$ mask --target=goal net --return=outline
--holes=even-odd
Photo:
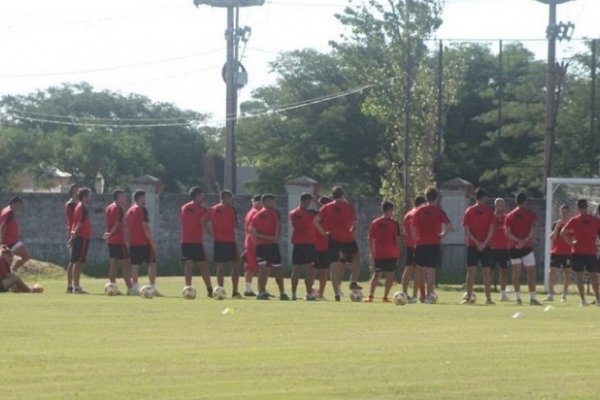
[[[590,214],[596,214],[596,209],[600,202],[600,178],[548,178],[546,190],[546,203],[544,241],[545,245],[544,250],[544,279],[545,289],[548,290],[549,286],[550,256],[552,244],[550,238],[553,223],[559,219],[559,207],[564,204],[568,205],[572,215],[576,210],[576,203],[578,199],[583,198],[588,200]]]

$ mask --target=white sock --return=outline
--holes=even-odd
[[[521,293],[519,292],[515,292],[516,299],[519,300],[521,299]]]
[[[505,290],[501,290],[501,296],[503,296],[503,297],[507,295],[506,291]]]
[[[248,292],[252,291],[252,284],[248,282],[246,282],[245,285],[245,290]]]
[[[155,289],[155,285],[153,284],[148,285],[153,289]]]
[[[531,292],[530,294],[530,298],[531,300],[535,300],[536,298],[536,292]]]

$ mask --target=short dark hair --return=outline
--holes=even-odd
[[[136,190],[133,195],[133,198],[136,203],[139,199],[140,198],[145,196],[146,194],[146,192],[142,190]]]
[[[326,196],[321,196],[319,199],[319,203],[322,205],[324,205],[332,202],[332,199],[330,197]]]
[[[524,205],[527,200],[527,196],[525,193],[521,192],[517,194],[515,200],[517,205]]]
[[[303,202],[307,200],[311,200],[313,199],[313,195],[309,193],[302,193],[300,196],[300,201]]]
[[[84,198],[90,195],[91,191],[89,188],[85,187],[78,189],[78,191],[77,196],[80,201]]]
[[[418,207],[426,203],[427,201],[427,199],[423,196],[417,196],[414,201],[414,207]]]
[[[587,199],[578,199],[577,202],[577,208],[580,210],[587,209],[588,207],[588,203]]]
[[[425,197],[428,202],[436,201],[437,200],[439,196],[439,192],[437,188],[433,186],[430,186],[425,189],[424,195],[425,193]]]
[[[569,206],[566,204],[562,204],[559,208],[559,210],[569,210]]]
[[[486,190],[480,187],[480,188],[477,189],[475,193],[476,199],[479,200],[484,199],[482,198],[487,197],[487,193]]]
[[[120,195],[124,195],[126,193],[123,190],[119,189],[115,189],[112,193],[112,199],[116,201]]]
[[[333,188],[332,193],[332,198],[335,200],[342,198],[345,194],[345,193],[344,189],[340,186],[337,186]]]
[[[383,213],[385,213],[389,211],[394,209],[395,207],[393,203],[389,201],[383,201],[381,205],[381,209]]]
[[[261,200],[263,203],[266,200],[273,199],[271,200],[275,199],[275,196],[273,194],[267,193],[262,195]]]
[[[10,205],[19,204],[23,204],[23,201],[21,197],[19,196],[15,196],[11,198],[9,203]]]
[[[72,197],[76,195],[78,190],[80,186],[79,184],[75,183],[76,184],[72,184],[69,189],[69,195]]]
[[[189,194],[190,196],[193,201],[197,196],[198,196],[202,194],[202,191],[200,187],[195,186],[191,188],[190,187]]]
[[[222,200],[227,197],[232,198],[233,196],[232,192],[228,190],[222,190],[220,194],[220,199]]]
[[[253,202],[261,202],[262,200],[262,196],[261,194],[257,194],[253,196],[252,201]]]

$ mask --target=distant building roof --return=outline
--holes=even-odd
[[[458,177],[456,177],[445,182],[440,185],[440,189],[449,190],[453,190],[470,189],[474,188],[474,185],[470,182]]]
[[[301,176],[299,177],[286,182],[286,185],[311,186],[314,185],[319,183],[319,182],[313,179],[306,176]]]

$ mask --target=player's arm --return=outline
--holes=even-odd
[[[568,223],[561,229],[560,233],[561,239],[570,246],[573,246],[576,242],[576,240],[573,240],[569,234],[568,229],[572,226],[570,225],[572,224]]]
[[[374,256],[375,256],[376,243],[376,239],[372,237],[369,237],[368,240],[370,256],[373,261],[375,260]]]
[[[314,218],[313,223],[321,235],[326,236],[328,235],[328,232],[323,228],[321,223],[322,221],[322,219],[320,215],[319,214]]]
[[[443,237],[449,233],[454,231],[454,228],[451,222],[447,222],[442,224],[442,230],[440,234],[440,237]]]
[[[122,227],[123,223],[123,216],[121,215],[119,220],[117,220],[114,224],[112,228],[109,232],[105,232],[104,237],[105,241],[106,240],[112,236]]]
[[[274,238],[276,243],[279,240],[281,232],[279,231],[281,231],[280,227],[280,223],[279,218],[276,218],[276,225],[275,232],[275,236]]]
[[[468,239],[475,243],[477,247],[479,247],[483,245],[483,243],[479,242],[471,232],[471,231],[468,225],[466,225],[464,226],[465,230],[465,233]]]
[[[552,231],[550,235],[550,239],[553,241],[556,240],[557,237],[560,236],[562,237],[562,231],[559,231],[560,223],[557,221],[554,226]]]
[[[149,223],[146,221],[145,220],[142,224],[143,230],[145,235],[149,241],[151,246],[155,251],[156,249],[156,245],[154,241]]]
[[[277,241],[277,237],[276,237],[265,235],[262,234],[257,231],[256,227],[252,227],[252,235],[256,238],[271,241]]]
[[[7,230],[7,225],[3,220],[0,224],[0,243],[2,243],[4,242],[4,238]]]
[[[482,244],[483,249],[482,250],[486,248],[490,242],[494,234],[496,226],[494,221],[493,223],[490,224],[487,235],[483,243]]]

